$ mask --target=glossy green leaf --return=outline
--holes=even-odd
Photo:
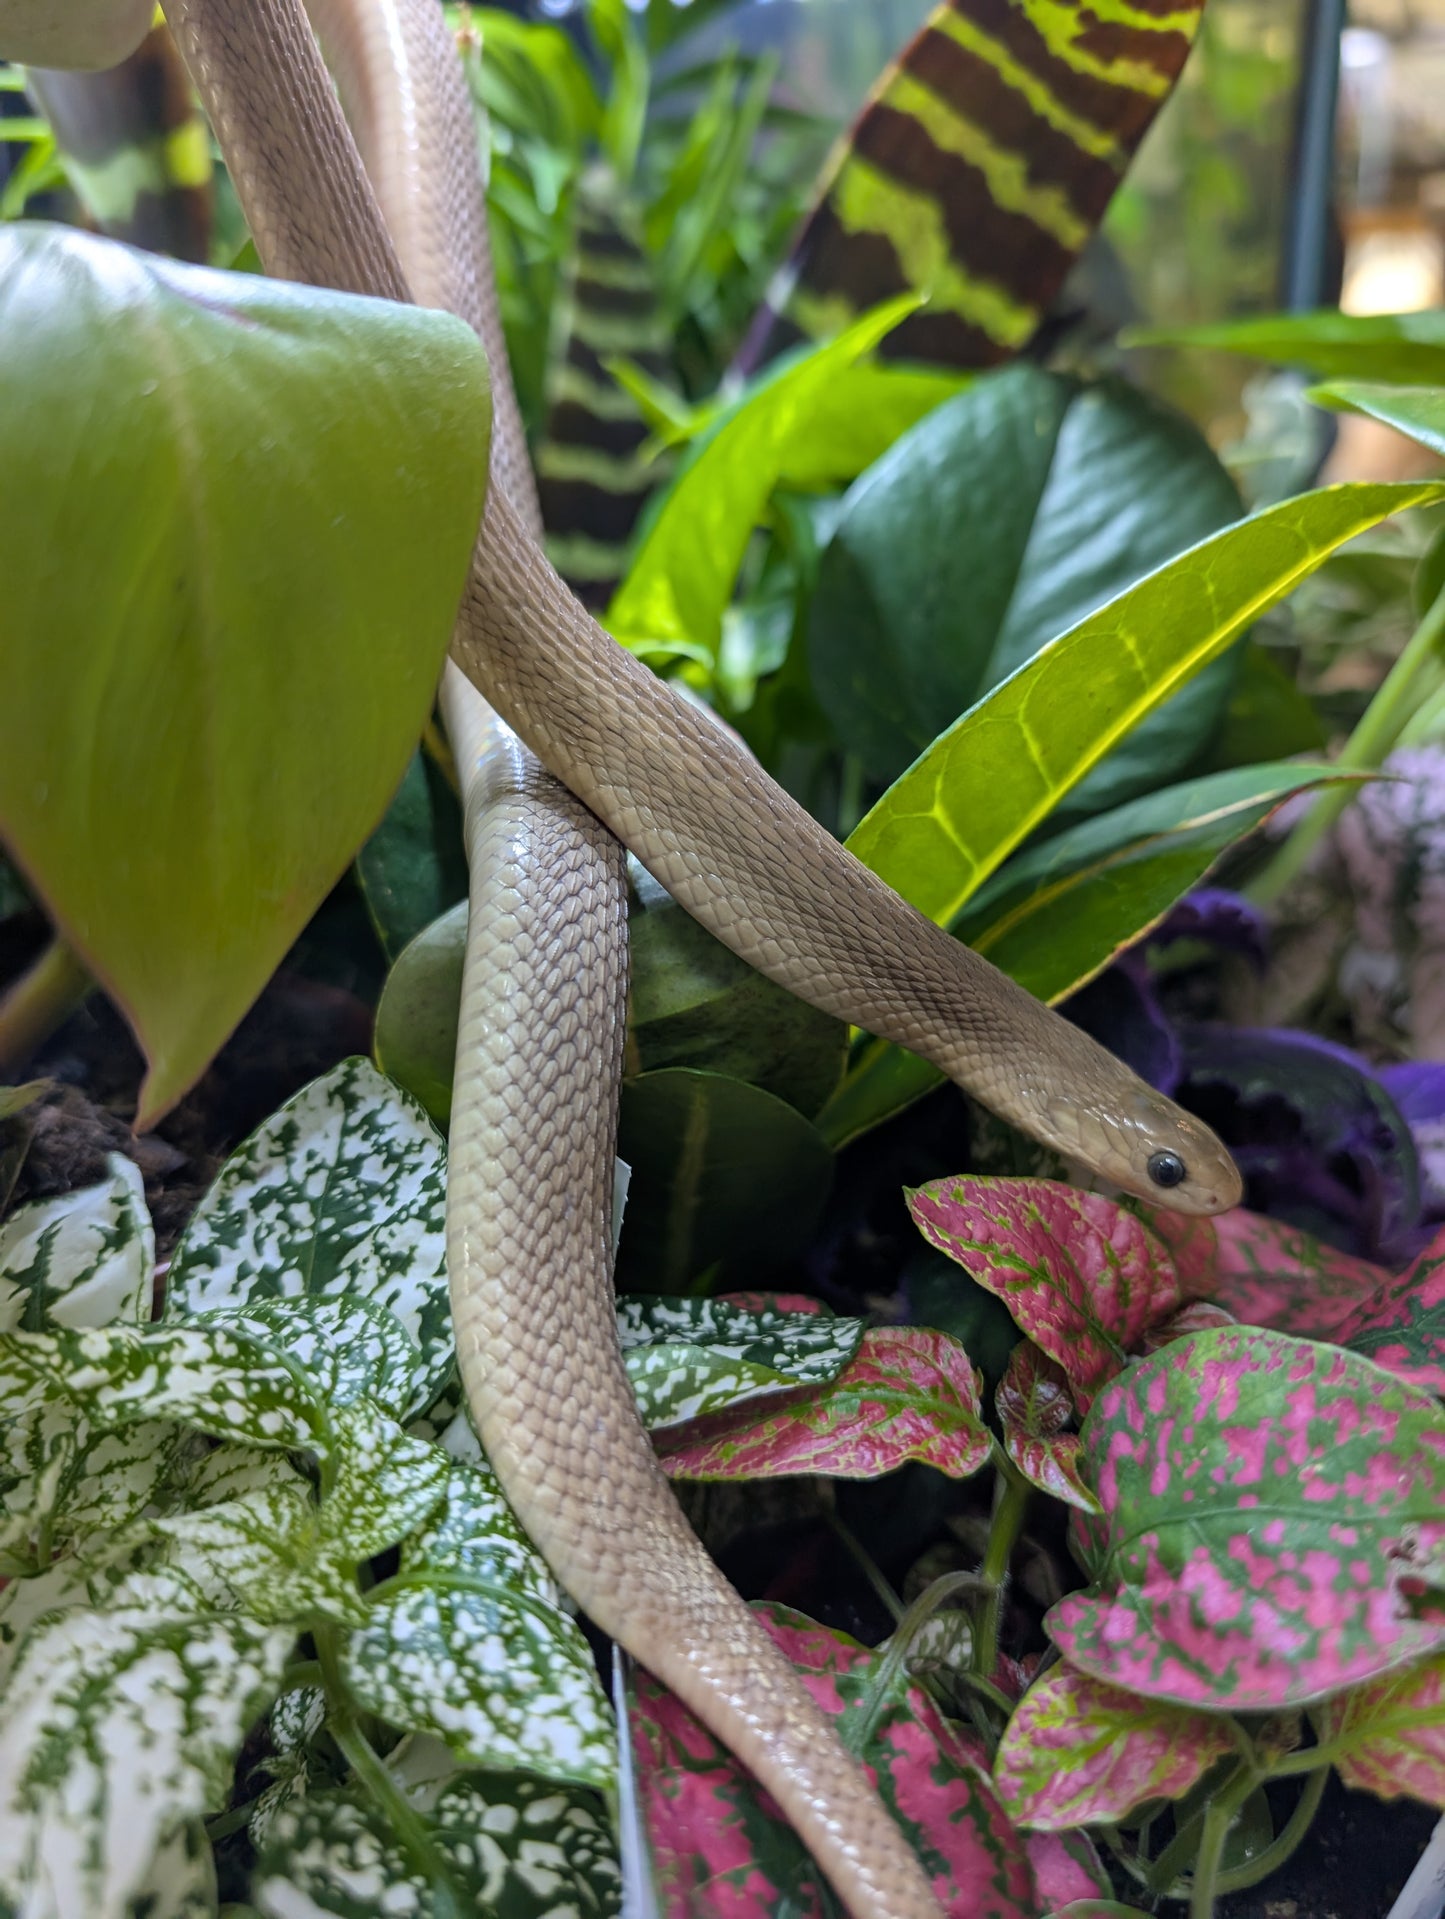
[[[879,782],[895,779],[956,718],[1054,639],[1161,563],[1240,516],[1239,494],[1196,428],[1141,393],[1111,381],[1093,387],[1022,364],[980,380],[901,439],[851,489],[821,563],[807,641],[815,694],[844,745]],[[1232,671],[1222,664],[1131,740],[1073,802],[1084,812],[1121,801],[1187,761],[1222,713]]]
[[[918,302],[908,294],[866,314],[826,346],[800,356],[781,376],[764,382],[750,401],[719,427],[677,477],[647,531],[628,574],[607,611],[607,625],[623,642],[685,642],[715,652],[721,633],[721,621],[750,538],[783,471],[789,449],[840,372],[869,352]]]
[[[1328,734],[1312,701],[1265,646],[1252,639],[1240,647],[1237,675],[1222,721],[1206,756],[1208,770],[1248,767],[1298,756],[1318,755],[1328,746]]]
[[[406,945],[448,909],[467,896],[468,874],[457,795],[434,758],[421,748],[413,756],[384,818],[357,854],[356,875],[387,960],[395,962]]]
[[[624,1290],[678,1292],[707,1273],[749,1284],[803,1247],[816,1225],[832,1181],[834,1157],[813,1126],[792,1107],[762,1090],[719,1074],[674,1067],[626,1081],[622,1094],[618,1154],[633,1170],[620,1242],[618,1283]]]
[[[401,775],[430,705],[473,543],[486,475],[488,408],[483,357],[470,329],[440,313],[191,268],[66,230],[13,225],[0,230],[0,468],[11,476],[0,521],[0,571],[7,585],[6,698],[0,708],[0,832],[78,954],[130,1017],[150,1062],[138,1122],[143,1129],[193,1082],[245,1011],[377,819]]]
[[[1440,385],[1445,382],[1445,312],[1431,310],[1395,315],[1348,316],[1333,308],[1302,314],[1279,314],[1180,329],[1140,329],[1127,336],[1135,343],[1221,349],[1276,364],[1309,368],[1323,378]]]
[[[764,1301],[745,1308],[727,1299],[698,1299],[640,1296],[618,1301],[618,1329],[624,1360],[644,1424],[656,1429],[764,1395],[827,1383],[839,1375],[856,1354],[863,1335],[863,1321],[822,1312],[793,1312]]]
[[[970,375],[869,359],[847,368],[828,386],[814,412],[785,448],[779,482],[807,493],[849,483],[873,464],[921,420],[972,383]]]
[[[847,842],[855,853],[938,923],[948,924],[981,884],[1128,731],[1310,574],[1336,547],[1394,513],[1445,498],[1445,485],[1421,484],[1339,486],[1286,502],[1224,531],[1164,566],[1046,648],[953,725],[885,794]]]
[[[373,1043],[376,1063],[387,1076],[419,1102],[437,1127],[449,1128],[468,916],[468,902],[464,899],[415,935],[403,950],[389,971],[377,1009]]]
[[[1308,397],[1324,407],[1367,415],[1413,438],[1445,458],[1445,393],[1436,387],[1413,387],[1363,382],[1341,381],[1313,388]],[[1441,363],[1436,377],[1445,380],[1445,344],[1442,344]]]
[[[156,1245],[139,1168],[128,1158],[113,1153],[107,1157],[108,1178],[96,1185],[18,1208],[0,1223],[0,1332],[105,1326],[118,1318],[140,1323],[150,1318]]]

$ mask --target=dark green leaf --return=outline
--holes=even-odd
[[[468,895],[468,870],[462,839],[460,809],[455,793],[433,757],[422,749],[413,756],[385,818],[357,855],[357,876],[386,958],[394,963],[405,946],[443,913]]]
[[[1364,414],[1419,441],[1435,453],[1445,457],[1445,393],[1438,388],[1416,387],[1348,381],[1340,381],[1311,389],[1310,397],[1320,404],[1338,410]],[[1445,348],[1443,348],[1438,378],[1445,380]]]

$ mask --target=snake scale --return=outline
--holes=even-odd
[[[299,0],[169,0],[167,16],[209,112],[267,270],[276,276],[451,308],[483,334],[494,373],[493,483],[456,629],[442,700],[464,782],[472,893],[450,1156],[447,1236],[463,1380],[489,1456],[513,1505],[562,1582],[600,1627],[670,1685],[766,1786],[798,1829],[855,1919],[940,1919],[926,1873],[854,1760],[687,1527],[640,1427],[617,1347],[610,1277],[610,1194],[626,994],[625,844],[694,916],[750,963],[821,1008],[923,1055],[999,1114],[1125,1190],[1203,1214],[1238,1203],[1239,1175],[1212,1133],[901,900],[787,797],[732,738],[614,644],[569,594],[539,553],[536,498],[498,326],[469,103],[435,0],[308,0],[366,163],[359,159]],[[2,0],[6,53],[47,65],[100,65],[121,58],[150,20],[149,0],[69,0],[61,30],[48,0]]]

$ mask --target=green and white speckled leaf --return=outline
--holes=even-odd
[[[288,1357],[328,1407],[348,1406],[364,1395],[394,1417],[402,1418],[429,1398],[436,1387],[419,1349],[393,1313],[374,1301],[352,1297],[261,1301],[241,1311],[218,1313],[214,1321],[235,1326]]]
[[[45,1571],[32,1577],[11,1579],[0,1592],[0,1687],[4,1682],[32,1625],[46,1614],[101,1602],[106,1595],[92,1590],[95,1582],[80,1562],[66,1556]],[[101,1587],[107,1583],[102,1576]]]
[[[429,1814],[437,1852],[450,1870],[461,1909],[489,1914],[489,1919],[611,1919],[620,1908],[621,1880],[607,1822],[595,1794],[527,1780],[477,1777],[446,1786]],[[371,1810],[340,1793],[317,1794],[283,1808],[274,1820],[252,1880],[251,1898],[266,1919],[377,1919],[439,1919],[432,1891]]]
[[[562,1607],[552,1577],[521,1531],[489,1470],[448,1461],[447,1504],[437,1520],[403,1549],[400,1572],[371,1593],[367,1620],[348,1640],[342,1666],[350,1690],[370,1711],[404,1730],[431,1732],[443,1740],[458,1760],[500,1773],[518,1769],[563,1781],[609,1787],[616,1776],[614,1729],[586,1640]]]
[[[180,1827],[162,1845],[132,1903],[132,1919],[213,1919],[217,1911],[217,1886],[215,1864],[203,1823],[196,1819]]]
[[[9,1428],[3,1439],[39,1462],[37,1470],[12,1475],[4,1461],[17,1455],[0,1451],[0,1574],[28,1574],[44,1567],[57,1554],[70,1549],[91,1564],[109,1563],[133,1548],[132,1527],[156,1495],[182,1439],[181,1429],[166,1421],[142,1421],[92,1439],[87,1426],[65,1402],[50,1398]]]
[[[0,1577],[30,1572],[36,1566],[36,1540],[47,1516],[55,1507],[68,1475],[76,1469],[83,1426],[72,1407],[58,1397],[33,1399],[18,1415],[0,1423]]]
[[[271,1781],[253,1803],[247,1829],[253,1844],[261,1849],[267,1841],[277,1815],[289,1803],[316,1791],[321,1783],[338,1783],[323,1767],[318,1780],[316,1741],[325,1724],[325,1695],[319,1687],[304,1687],[283,1695],[272,1709],[268,1725],[270,1753],[260,1767]]]
[[[718,1410],[757,1395],[830,1382],[851,1362],[862,1340],[863,1321],[820,1313],[786,1311],[770,1305],[750,1312],[721,1300],[639,1296],[618,1301],[618,1327],[625,1362],[645,1425],[656,1428]]]
[[[354,1295],[389,1308],[420,1348],[429,1385],[415,1409],[423,1408],[443,1384],[454,1355],[445,1265],[445,1152],[441,1139],[418,1104],[361,1058],[352,1058],[299,1092],[231,1156],[186,1229],[168,1277],[166,1315],[172,1320],[284,1298]]]
[[[0,1910],[15,1909],[34,1919],[84,1913],[86,1919],[121,1919],[177,1824],[225,1801],[234,1755],[277,1684],[293,1635],[240,1617],[167,1619],[147,1610],[98,1612],[76,1609],[39,1622],[25,1638],[0,1707]]]
[[[108,1177],[94,1186],[19,1208],[0,1225],[0,1334],[19,1329],[38,1331],[51,1327],[100,1327],[118,1319],[143,1322],[150,1317],[155,1258],[154,1233],[145,1203],[141,1173],[132,1161],[114,1153],[107,1158]]]

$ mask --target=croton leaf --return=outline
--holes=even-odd
[[[351,1058],[300,1091],[233,1153],[187,1226],[167,1279],[166,1317],[171,1320],[283,1298],[352,1294],[383,1306],[403,1324],[423,1356],[425,1386],[417,1390],[417,1410],[434,1398],[450,1369],[453,1348],[445,1264],[445,1152],[439,1137],[420,1107],[363,1059]]]
[[[359,1702],[394,1726],[437,1734],[459,1761],[497,1772],[523,1770],[557,1780],[612,1788],[617,1757],[612,1723],[588,1646],[575,1622],[564,1612],[554,1581],[512,1516],[489,1469],[448,1461],[444,1506],[424,1529],[403,1545],[399,1571],[368,1594],[364,1618],[345,1646],[343,1666],[348,1685]]]
[[[1404,1274],[1386,1277],[1370,1296],[1358,1302],[1330,1335],[1336,1342],[1366,1356],[1395,1375],[1438,1394],[1445,1395],[1445,1232],[1443,1228]]]
[[[1392,1670],[1445,1644],[1445,1616],[1407,1607],[1403,1592],[1414,1561],[1445,1551],[1445,1415],[1435,1401],[1351,1353],[1271,1332],[1241,1328],[1198,1334],[1138,1363],[1103,1389],[1083,1428],[1085,1462],[1106,1514],[1090,1589],[1065,1598],[1045,1622],[1066,1658],[1092,1675],[1148,1697],[1233,1710],[1269,1710],[1305,1702]]]
[[[1088,1512],[1099,1512],[1098,1502],[1082,1478],[1079,1467],[1081,1440],[1077,1433],[1066,1430],[1077,1416],[1066,1373],[1031,1341],[1024,1340],[1015,1347],[996,1392],[995,1403],[1005,1448],[1016,1469],[1033,1485],[1066,1503]]]
[[[693,1480],[748,1479],[807,1474],[855,1478],[875,1478],[915,1459],[957,1478],[970,1477],[988,1463],[994,1444],[981,1415],[982,1378],[960,1345],[945,1334],[919,1328],[895,1327],[868,1330],[851,1364],[829,1385],[762,1405],[746,1403],[690,1421],[656,1436],[658,1453],[670,1477]]]
[[[0,832],[77,953],[128,1013],[149,1061],[140,1126],[174,1102],[224,1041],[387,806],[428,713],[473,546],[486,480],[489,417],[484,357],[471,330],[444,313],[182,265],[71,231],[13,223],[0,230],[4,403],[0,410],[4,471],[27,479],[8,489],[0,546],[10,632],[0,724]]]
[[[251,1883],[251,1897],[266,1919],[374,1919],[383,1909],[390,1919],[445,1919],[458,1911],[485,1910],[503,1919],[613,1919],[620,1905],[620,1876],[604,1809],[594,1793],[523,1779],[475,1775],[446,1783],[425,1813],[430,1839],[450,1883],[445,1903],[373,1808],[338,1790],[310,1794],[281,1807],[268,1827]]]
[[[140,1322],[150,1318],[155,1252],[153,1227],[145,1203],[141,1172],[130,1159],[114,1154],[107,1156],[107,1179],[89,1187],[18,1208],[0,1223],[0,1333],[16,1330],[40,1331],[50,1327],[99,1327],[119,1318]]]
[[[877,1714],[873,1694],[883,1656],[779,1606],[754,1607],[756,1617],[792,1661],[804,1683],[845,1740],[867,1720],[873,1728],[860,1754],[883,1798],[925,1865],[941,1905],[956,1919],[1034,1919],[1038,1902],[1025,1850],[972,1757],[928,1696],[900,1674]],[[638,1789],[664,1919],[770,1919],[784,1907],[798,1919],[823,1919],[818,1876],[799,1839],[743,1770],[674,1697],[642,1671],[634,1672],[629,1716]]]
[[[97,1612],[76,1608],[44,1619],[32,1628],[21,1647],[0,1705],[0,1908],[27,1913],[85,1913],[88,1919],[126,1919],[158,1853],[180,1822],[226,1802],[232,1762],[245,1734],[273,1693],[295,1634],[238,1616],[168,1619],[148,1609]]]
[[[926,1240],[965,1268],[976,1282],[1002,1299],[1021,1330],[1061,1367],[1082,1403],[1117,1370],[1151,1325],[1164,1318],[1179,1300],[1178,1281],[1166,1250],[1136,1216],[1104,1197],[1050,1181],[962,1176],[930,1183],[907,1194],[908,1209]]]
[[[1355,1687],[1324,1702],[1315,1716],[1320,1742],[1329,1747],[1344,1784],[1388,1799],[1404,1795],[1445,1809],[1445,1658],[1437,1657],[1369,1684]]]
[[[1013,1819],[1022,1827],[1056,1830],[1117,1821],[1149,1799],[1176,1799],[1188,1792],[1214,1763],[1234,1748],[1225,1719],[1146,1698],[1100,1681],[1064,1663],[1034,1683],[1012,1715],[995,1759],[994,1782]]]
[[[1210,1299],[1225,1307],[1237,1320],[1305,1337],[1330,1340],[1341,1322],[1389,1277],[1381,1268],[1342,1252],[1287,1223],[1239,1208],[1214,1218],[1192,1217],[1142,1205],[1138,1210],[1171,1253],[1183,1293],[1191,1299]]]
[[[638,1295],[618,1301],[617,1320],[624,1361],[646,1426],[670,1426],[757,1396],[832,1381],[855,1356],[863,1336],[863,1321],[827,1314],[815,1301],[802,1313],[783,1301],[760,1296],[757,1306],[744,1306],[732,1298],[707,1300]]]

